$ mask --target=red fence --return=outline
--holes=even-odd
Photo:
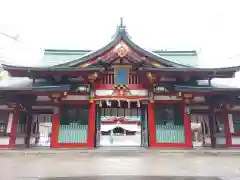
[[[115,75],[113,74],[109,74],[105,76],[102,81],[102,84],[115,84]],[[128,84],[140,84],[139,77],[135,74],[130,74],[128,78]]]

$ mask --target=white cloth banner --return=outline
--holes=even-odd
[[[140,132],[141,131],[139,126],[131,124],[121,124],[118,126],[126,130],[131,131],[135,131]]]
[[[112,124],[110,125],[101,125],[101,131],[104,131],[105,132],[113,129],[117,127],[117,125],[116,124]]]
[[[104,132],[112,130],[117,127],[120,127],[126,130],[131,131],[135,131],[140,132],[141,130],[140,126],[131,124],[111,124],[109,125],[101,125],[101,131],[105,131]]]

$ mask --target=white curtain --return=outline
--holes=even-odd
[[[140,132],[141,131],[140,126],[132,124],[121,124],[118,126],[126,130],[131,131],[135,131]]]
[[[135,131],[139,132],[141,131],[140,126],[135,125],[131,124],[118,124],[120,125],[115,124],[112,124],[108,125],[101,125],[101,131],[107,132],[106,131],[112,130],[117,127],[120,127],[126,130],[131,131]]]
[[[105,132],[113,129],[117,127],[117,125],[115,124],[111,124],[109,125],[101,125],[101,131],[104,131]]]

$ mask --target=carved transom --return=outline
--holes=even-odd
[[[115,47],[115,51],[118,55],[118,56],[122,58],[123,57],[127,56],[128,52],[129,54],[129,49],[127,45],[125,43],[121,43],[119,44]]]

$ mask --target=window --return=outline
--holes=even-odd
[[[65,105],[67,106],[63,106],[62,110],[63,114],[61,120],[61,125],[68,125],[72,123],[75,123],[83,125],[87,125],[88,123],[88,106],[86,105],[76,106],[78,105]]]
[[[215,119],[216,117],[216,126],[217,130],[216,128],[216,133],[223,133],[224,135],[225,132],[224,127],[224,123],[223,114],[219,112],[217,112],[216,115]]]
[[[178,125],[183,125],[183,119],[180,107],[179,108],[179,104],[156,104],[155,107],[155,115],[156,125],[165,125],[169,124]]]
[[[234,133],[240,133],[240,114],[238,113],[233,113],[232,115],[233,121]]]
[[[175,103],[173,104],[155,104],[155,112],[156,132],[156,142],[159,143],[184,143],[185,141],[184,124],[183,117],[179,103]]]
[[[116,81],[115,81],[117,85],[126,84],[128,84],[128,69],[117,69],[115,70],[116,74]]]
[[[0,136],[5,136],[6,135],[6,131],[8,119],[9,117],[9,113],[5,111],[1,111],[0,116]]]
[[[141,112],[140,108],[101,108],[101,116],[111,116],[118,117],[133,116],[141,116]]]
[[[25,134],[27,131],[27,123],[26,125],[27,121],[27,116],[26,112],[22,112],[24,111],[20,112],[20,115],[17,127],[17,134]]]

